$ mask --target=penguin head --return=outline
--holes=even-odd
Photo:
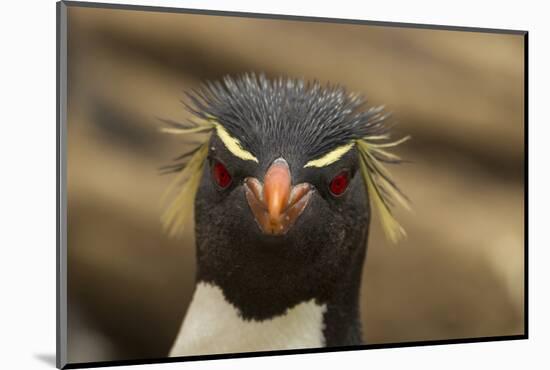
[[[222,272],[228,277],[237,272],[255,271],[251,278],[277,272],[284,281],[285,274],[300,275],[313,279],[336,279],[344,273],[353,259],[362,259],[364,253],[371,215],[371,202],[378,209],[384,229],[391,240],[398,240],[405,232],[391,214],[391,206],[395,201],[406,205],[406,200],[385,168],[383,163],[400,163],[400,158],[386,150],[406,140],[391,141],[387,118],[381,107],[367,109],[364,98],[346,91],[343,87],[310,83],[297,79],[281,78],[270,80],[263,75],[248,74],[235,78],[227,77],[220,81],[207,83],[200,89],[189,94],[187,107],[197,120],[190,124],[177,124],[172,121],[166,131],[184,136],[203,133],[209,136],[197,148],[177,158],[179,162],[164,169],[180,173],[175,181],[176,196],[164,215],[164,222],[170,232],[176,233],[189,223],[188,217],[194,201],[196,241],[199,267]]]

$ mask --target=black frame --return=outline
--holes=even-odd
[[[272,356],[391,348],[502,341],[528,339],[528,276],[528,138],[528,31],[424,24],[359,20],[260,13],[238,12],[138,5],[71,1],[61,1],[56,3],[57,32],[56,37],[57,56],[56,67],[56,215],[56,242],[57,246],[56,263],[56,367],[62,369],[93,368],[98,367],[166,363],[236,358]],[[334,23],[424,29],[523,35],[524,41],[524,200],[524,334],[518,335],[467,338],[362,345],[306,349],[265,351],[253,352],[141,359],[71,363],[67,363],[66,349],[67,331],[67,298],[66,233],[67,229],[66,216],[66,127],[67,91],[66,87],[67,57],[67,7],[81,7],[154,12],[211,15],[236,17]]]

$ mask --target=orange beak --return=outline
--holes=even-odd
[[[305,183],[294,186],[291,185],[291,174],[287,163],[282,157],[274,161],[267,171],[264,180],[263,187],[260,181],[255,178],[246,178],[244,183],[245,193],[248,203],[257,223],[262,231],[267,234],[274,235],[282,235],[286,233],[294,223],[306,207],[312,194],[312,185]]]

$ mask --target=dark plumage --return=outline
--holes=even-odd
[[[246,74],[240,78],[225,77],[222,81],[207,82],[202,88],[188,95],[192,105],[187,108],[201,119],[213,119],[220,122],[226,129],[239,139],[245,148],[261,153],[268,148],[280,153],[297,154],[304,161],[319,157],[334,148],[369,135],[382,135],[388,132],[386,119],[388,115],[382,113],[382,107],[360,110],[366,101],[358,95],[349,93],[341,86],[323,86],[318,82],[311,83],[298,79],[279,78],[275,80],[269,80],[263,75]]]
[[[212,136],[196,148],[176,158],[176,164],[165,168],[168,172],[181,172],[175,182],[181,189],[164,217],[165,224],[174,232],[188,223],[186,217],[194,200],[197,259],[197,283],[207,283],[220,288],[226,301],[238,310],[239,317],[246,321],[262,322],[289,314],[289,309],[310,301],[324,308],[322,319],[322,346],[360,344],[359,291],[371,215],[369,200],[377,206],[389,237],[396,240],[405,233],[390,213],[391,200],[405,201],[382,163],[398,163],[401,159],[385,150],[403,141],[391,142],[382,108],[364,109],[364,100],[340,87],[283,78],[271,81],[264,77],[250,74],[238,78],[227,77],[221,82],[212,82],[190,94],[188,107],[199,120],[195,123],[185,124],[170,122],[168,131],[177,134],[208,133]]]

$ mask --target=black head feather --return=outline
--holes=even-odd
[[[348,93],[343,87],[336,85],[323,86],[317,81],[311,83],[298,79],[280,78],[272,80],[267,79],[264,75],[246,74],[238,78],[226,77],[221,81],[209,82],[200,89],[188,94],[192,105],[187,108],[201,119],[217,121],[235,137],[239,139],[244,148],[260,156],[265,147],[282,155],[300,156],[305,162],[319,157],[337,147],[368,136],[385,134],[388,130],[382,108],[372,108],[364,111],[365,99],[356,94]]]

